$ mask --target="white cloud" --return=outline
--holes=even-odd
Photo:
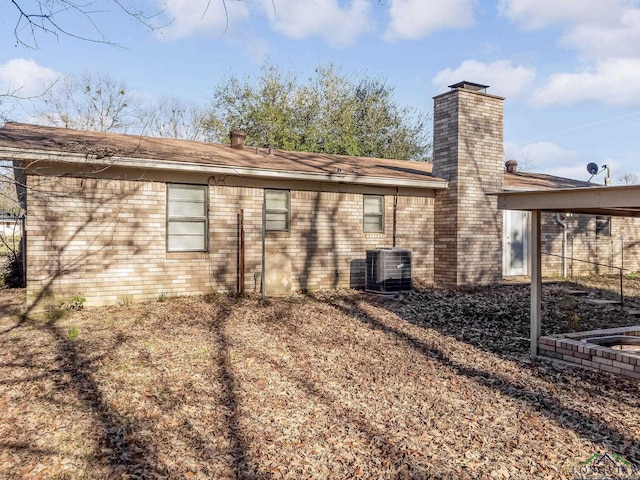
[[[0,65],[0,87],[3,93],[8,92],[21,97],[25,97],[41,95],[54,83],[64,76],[51,69],[38,65],[34,60],[30,59],[17,58],[11,60],[4,64]]]
[[[586,59],[596,59],[601,60],[635,56],[640,54],[640,9],[624,9],[614,25],[598,22],[580,24],[568,31],[561,40],[561,44],[576,50]]]
[[[628,57],[640,54],[640,9],[636,0],[500,0],[498,8],[499,12],[525,29],[536,30],[559,24],[563,27],[559,42],[562,46],[575,50],[582,59],[589,61]]]
[[[448,85],[464,80],[491,86],[491,93],[509,98],[521,96],[535,80],[535,69],[520,65],[514,66],[508,61],[502,60],[491,63],[484,63],[474,60],[466,60],[458,67],[454,69],[446,69],[438,72],[431,82],[440,91],[444,91]]]
[[[227,1],[223,4],[223,0],[164,0],[163,5],[165,10],[164,15],[171,23],[166,27],[159,29],[158,34],[162,37],[170,39],[210,36],[220,36],[227,30],[249,18],[249,11],[245,1]]]
[[[250,32],[246,32],[241,38],[235,37],[230,43],[239,49],[246,58],[250,59],[254,63],[258,65],[266,62],[269,56],[270,49],[268,43],[264,38],[257,36]]]
[[[522,145],[512,142],[505,142],[505,158],[518,160],[518,170],[523,170],[585,181],[589,180],[590,175],[585,166],[593,160],[586,159],[574,151],[565,149],[555,143],[547,141],[540,141]],[[608,165],[612,172],[619,172],[621,163],[608,157],[597,161],[598,166]],[[600,174],[592,180],[596,183],[604,183],[604,174]]]
[[[583,63],[579,70],[551,74],[544,84],[531,93],[530,103],[535,106],[568,105],[591,102],[612,105],[640,105],[640,9],[638,0],[500,0],[498,7],[500,13],[526,29],[540,29],[556,25],[562,26],[558,44],[574,51]]]
[[[384,36],[386,40],[407,39],[417,39],[425,37],[436,31],[451,29],[465,29],[474,25],[474,9],[477,0],[391,0],[390,13],[390,22]]]
[[[564,105],[572,105],[585,102],[592,102],[623,106],[640,105],[640,58],[627,58],[625,59],[616,59],[599,63],[593,68],[585,71],[574,73],[559,73],[552,75],[546,84],[533,92],[530,103],[535,106]]]
[[[334,0],[276,0],[275,9],[271,0],[261,0],[264,11],[269,16],[272,28],[276,31],[290,37],[297,39],[304,39],[312,37],[321,37],[332,46],[339,47],[350,45],[361,35],[371,30],[372,26],[370,0],[352,0],[348,6],[343,6],[344,1]]]
[[[220,36],[224,33],[239,38],[248,34],[240,25],[247,22],[251,16],[266,14],[272,30],[296,39],[315,37],[321,37],[331,45],[340,47],[351,44],[362,34],[372,29],[371,10],[371,0],[350,0],[347,5],[345,0],[251,0],[212,0],[209,5],[209,0],[165,0],[163,4],[164,16],[170,24],[158,30],[160,36],[171,40],[180,38]],[[260,45],[257,52],[249,56],[263,56],[264,45]],[[246,47],[250,48],[250,44],[245,42]],[[263,17],[259,22],[265,22]]]
[[[536,142],[522,145],[511,142],[505,142],[505,158],[517,160],[519,169],[571,178],[584,179],[586,173],[585,166],[581,163],[576,152],[564,149],[553,142],[545,141]]]
[[[566,23],[597,22],[601,24],[615,21],[619,16],[623,6],[632,2],[625,0],[499,0],[498,9],[500,14],[519,24],[524,28],[532,30],[544,28],[553,24]]]

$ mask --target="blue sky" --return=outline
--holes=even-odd
[[[106,73],[147,97],[174,95],[206,106],[214,86],[224,75],[234,74],[240,76],[258,74],[265,61],[304,76],[323,63],[334,62],[346,73],[383,77],[395,88],[397,101],[431,112],[433,96],[448,90],[447,85],[464,80],[490,85],[489,93],[505,96],[505,154],[530,170],[587,180],[586,163],[609,164],[614,185],[626,173],[640,174],[640,0],[382,0],[227,0],[228,25],[221,0],[187,0],[147,0],[134,3],[149,12],[163,12],[151,21],[166,27],[151,31],[125,15],[107,0],[96,0],[92,5],[94,20],[104,36],[122,48],[64,37],[38,35],[38,49],[15,45],[14,28],[19,16],[9,1],[0,4],[0,91],[21,87],[24,95],[34,94],[46,82],[67,74]],[[64,26],[77,33],[97,37],[86,20],[77,16],[66,18]],[[12,111],[15,120],[28,120],[28,107]]]

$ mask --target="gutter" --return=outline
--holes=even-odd
[[[380,177],[338,173],[318,173],[298,172],[257,168],[237,167],[159,160],[115,156],[111,157],[98,157],[81,153],[73,153],[57,151],[33,150],[27,152],[23,149],[0,148],[0,158],[17,161],[48,162],[65,163],[79,165],[120,166],[118,167],[137,168],[164,171],[176,171],[207,174],[212,175],[228,175],[266,179],[280,179],[316,182],[342,183],[358,185],[410,187],[424,189],[448,189],[448,181],[436,178],[423,180],[400,179],[396,177]]]

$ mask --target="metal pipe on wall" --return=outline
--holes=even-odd
[[[262,300],[265,300],[266,294],[266,282],[265,284],[266,274],[265,270],[266,268],[266,201],[263,200],[262,209],[262,256],[261,281],[262,285],[261,286]]]
[[[396,187],[395,196],[394,194],[393,215],[393,226],[392,245],[395,249],[396,246],[397,226],[397,214],[398,192],[398,187]]]
[[[621,235],[621,269],[624,270],[624,235]]]
[[[26,259],[27,251],[27,241],[26,220],[26,216],[24,213],[21,217],[21,244],[20,249],[21,249],[22,273],[22,284],[25,288],[27,285],[27,257]]]
[[[567,278],[567,229],[568,227],[566,222],[562,220],[561,214],[557,212],[556,217],[556,222],[563,228],[562,237],[562,272],[563,278]]]
[[[242,208],[238,214],[238,249],[237,268],[238,266],[237,275],[237,291],[240,296],[244,293],[244,285],[245,281],[244,274],[245,255],[244,240],[244,211]]]

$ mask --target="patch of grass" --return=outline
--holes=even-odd
[[[567,295],[563,295],[561,301],[562,306],[566,308],[573,308],[577,305],[578,301],[575,296]]]
[[[571,318],[571,323],[574,328],[576,328],[579,326],[580,322],[580,317],[576,314],[574,314]]]
[[[132,296],[129,294],[126,294],[118,296],[118,303],[119,305],[127,307],[131,305],[132,301]]]
[[[209,348],[206,346],[204,346],[196,350],[194,357],[197,359],[203,359],[208,358],[211,356],[211,352]]]
[[[59,306],[54,305],[50,305],[47,309],[46,314],[46,319],[49,321],[54,322],[63,318],[67,314],[67,309]]]
[[[70,327],[68,331],[68,339],[70,340],[74,340],[78,338],[79,334],[80,333],[78,328],[76,327]]]
[[[65,305],[68,310],[80,310],[84,308],[84,304],[86,301],[86,299],[82,294],[78,293],[78,294],[71,298],[65,302]]]
[[[284,302],[297,304],[302,303],[308,303],[312,301],[312,299],[309,295],[299,294],[297,295],[293,295],[282,299]]]
[[[157,297],[156,298],[157,301],[161,303],[165,302],[167,299],[167,293],[163,291],[164,292],[159,293]]]

